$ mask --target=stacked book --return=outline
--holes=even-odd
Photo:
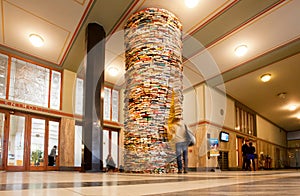
[[[173,14],[166,10],[155,8],[147,8],[131,16],[128,20],[125,26],[125,39],[126,75],[125,73],[126,86],[124,104],[124,126],[125,136],[124,145],[125,149],[124,156],[124,168],[126,171],[139,172],[165,172],[167,166],[174,165],[175,153],[168,143],[168,137],[164,126],[168,124],[169,116],[182,118],[182,105],[183,97],[182,92],[183,88],[182,81],[183,77],[182,72],[182,27],[180,22]],[[170,107],[174,108],[170,115]]]

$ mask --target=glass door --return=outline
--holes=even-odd
[[[25,116],[11,114],[10,116],[9,125],[8,145],[7,158],[7,162],[6,162],[8,171],[9,170],[24,170],[25,168],[25,162],[24,164],[25,155],[24,157],[25,151],[25,141],[24,143],[25,135]]]
[[[48,144],[47,148],[48,154],[48,161],[47,166],[48,164],[48,170],[57,170],[59,166],[59,127],[59,123],[60,122],[56,121],[49,120],[48,133],[48,140],[47,144]]]
[[[46,121],[45,119],[31,118],[31,124],[30,143],[30,170],[43,170],[45,167],[45,137],[46,125]]]
[[[0,169],[1,171],[4,167],[4,159],[5,161],[4,157],[5,149],[4,136],[5,120],[5,113],[0,112]]]
[[[26,114],[19,112],[0,110],[0,169],[11,171],[50,170],[58,170],[59,164],[59,131],[60,123],[59,119],[30,114]]]
[[[119,153],[119,144],[118,139],[119,141],[118,131],[105,129],[103,131],[103,147],[102,145],[103,153],[103,158],[102,156],[103,162],[103,167],[107,168],[107,163],[106,158],[107,160],[108,155],[112,155],[111,156],[115,163],[117,168],[118,168],[118,164],[119,160],[118,161]]]

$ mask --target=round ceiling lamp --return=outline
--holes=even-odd
[[[192,8],[196,7],[199,2],[199,0],[185,0],[185,3],[188,8]]]
[[[271,78],[271,74],[264,74],[260,77],[262,82],[268,82]]]
[[[44,41],[42,37],[40,35],[36,34],[30,34],[29,37],[29,39],[33,46],[38,47],[40,47],[44,45]]]
[[[247,52],[248,51],[248,47],[245,45],[241,45],[237,47],[236,48],[234,52],[236,56],[240,57],[244,56]]]
[[[289,108],[290,111],[292,111],[296,110],[297,106],[295,105],[290,105]]]
[[[112,76],[117,76],[119,73],[119,69],[116,67],[113,66],[108,68],[108,73]]]

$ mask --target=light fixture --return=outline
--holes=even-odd
[[[185,3],[188,8],[194,8],[199,2],[199,0],[185,0]]]
[[[247,52],[248,51],[248,47],[245,45],[241,45],[237,47],[236,47],[235,51],[234,51],[236,56],[240,57],[244,56]]]
[[[294,105],[290,105],[289,107],[289,110],[292,111],[296,110],[297,106],[293,104]]]
[[[119,69],[116,67],[113,66],[108,68],[108,73],[112,76],[117,76],[119,72]]]
[[[278,93],[277,96],[282,99],[285,99],[287,94],[286,92],[280,92],[282,93]]]
[[[267,73],[269,74],[264,74],[260,77],[262,82],[268,82],[271,78],[271,74]]]
[[[29,37],[29,39],[33,46],[38,47],[40,47],[44,45],[44,41],[42,37],[40,35],[36,34],[30,34]]]
[[[300,114],[298,114],[297,117],[297,119],[300,119]]]

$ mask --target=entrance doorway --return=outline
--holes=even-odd
[[[238,168],[242,168],[243,162],[242,150],[242,146],[244,142],[244,138],[240,137],[237,137],[236,140],[236,150],[237,164]]]
[[[119,156],[119,131],[114,129],[106,128],[104,128],[103,133],[103,147],[102,145],[103,151],[103,167],[105,167],[106,169],[107,164],[106,160],[108,155],[112,155],[111,156],[115,163],[116,164],[116,168],[118,168],[119,162],[118,158]]]
[[[48,170],[57,170],[59,166],[59,158],[58,160],[59,152],[57,151],[51,156],[49,155],[54,145],[58,150],[59,138],[59,119],[17,112],[8,111],[0,109],[0,169],[8,171],[28,171],[39,170],[43,171]],[[48,164],[52,157],[55,160],[53,164]]]

